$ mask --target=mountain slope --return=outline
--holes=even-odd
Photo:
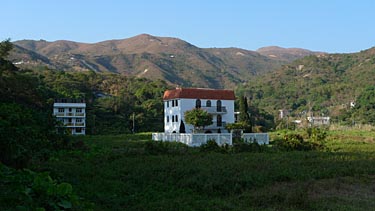
[[[233,88],[239,83],[245,82],[254,76],[268,72],[278,68],[290,61],[283,58],[274,58],[262,55],[257,52],[234,48],[211,48],[207,49],[199,48],[187,42],[176,38],[159,37],[143,34],[131,38],[119,40],[112,40],[91,44],[68,41],[56,41],[54,42],[25,40],[13,42],[15,45],[48,59],[44,64],[51,68],[67,71],[84,71],[91,70],[99,72],[110,72],[149,78],[152,79],[161,79],[173,84],[192,87],[229,88]],[[37,62],[30,58],[29,64],[36,66],[43,65],[42,59]],[[21,60],[20,55],[15,53],[11,55],[11,60],[15,62]],[[300,58],[306,54],[293,57],[294,58]]]
[[[341,109],[345,108],[361,94],[366,87],[374,85],[375,77],[375,48],[372,48],[358,53],[346,54],[329,54],[305,57],[283,67],[271,74],[266,74],[250,81],[248,84],[241,88],[241,91],[251,99],[253,103],[267,110],[275,113],[280,109],[291,109],[297,115],[311,111],[315,111],[316,115],[326,115],[337,116]]]

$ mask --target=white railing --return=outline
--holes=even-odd
[[[85,113],[79,112],[81,113],[68,112],[64,113],[66,112],[58,112],[54,114],[56,117],[75,117],[73,116],[80,117],[84,117],[85,115]]]
[[[152,140],[159,141],[177,142],[180,142],[190,146],[192,142],[192,134],[185,134],[167,133],[152,133]]]
[[[266,133],[244,133],[241,138],[247,142],[251,143],[256,142],[261,145],[268,144],[269,144],[269,135]]]
[[[201,107],[201,109],[207,111],[209,113],[227,113],[227,111],[226,107],[220,107],[218,108],[217,106],[213,106],[211,107]]]
[[[221,126],[219,126],[217,125],[217,121],[213,121],[213,124],[209,125],[204,127],[204,129],[208,130],[209,129],[217,129],[219,128],[224,129],[226,125],[226,122],[224,121],[221,122]]]
[[[70,122],[66,123],[65,122],[64,126],[71,127],[84,127],[85,125],[85,123],[75,123],[73,122],[69,123]]]
[[[217,144],[221,146],[225,144],[232,145],[232,133],[221,133],[205,134],[201,133],[193,134],[189,134],[167,133],[152,133],[152,140],[157,141],[176,142],[180,142],[190,146],[196,147],[201,145],[207,143],[208,140],[215,140]],[[266,133],[244,133],[241,138],[250,143],[252,142],[256,142],[261,145],[269,144],[269,135]]]
[[[207,143],[208,140],[215,140],[218,145],[222,145],[227,144],[232,145],[232,134],[230,133],[205,134],[187,134],[165,133],[153,133],[152,136],[152,140],[157,141],[179,142],[186,144],[186,145],[195,147]]]

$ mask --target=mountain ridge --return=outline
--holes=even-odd
[[[148,34],[143,34],[124,39],[108,40],[95,43],[83,43],[64,40],[60,40],[51,42],[43,40],[25,40],[15,41],[16,50],[12,52],[10,59],[15,63],[19,63],[22,59],[26,60],[23,66],[45,66],[49,68],[67,71],[87,71],[108,72],[165,80],[169,83],[184,86],[218,88],[233,88],[236,84],[245,82],[255,75],[259,75],[276,69],[298,58],[308,55],[316,54],[316,52],[301,49],[305,54],[297,55],[289,49],[284,49],[284,53],[279,49],[278,54],[280,58],[273,58],[263,52],[253,51],[238,48],[200,48],[178,38],[152,36]],[[35,53],[34,57],[30,57],[31,52]],[[23,52],[18,47],[28,50]]]

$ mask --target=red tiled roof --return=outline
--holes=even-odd
[[[188,99],[204,99],[225,100],[235,100],[235,95],[233,90],[216,90],[212,89],[194,88],[177,88],[173,90],[168,90],[164,92],[163,100],[175,99],[179,99],[183,98]]]

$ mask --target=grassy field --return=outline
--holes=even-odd
[[[95,136],[77,137],[75,141],[82,141],[86,144],[79,150],[61,151],[46,163],[35,164],[34,170],[50,172],[52,177],[58,180],[71,183],[76,193],[85,199],[94,203],[95,210],[374,210],[375,203],[375,132],[347,131],[330,131],[326,143],[326,149],[319,151],[280,151],[271,149],[260,152],[226,153],[204,152],[175,143],[157,144],[150,142],[151,134],[108,136]],[[270,137],[277,137],[278,133],[273,133]]]

